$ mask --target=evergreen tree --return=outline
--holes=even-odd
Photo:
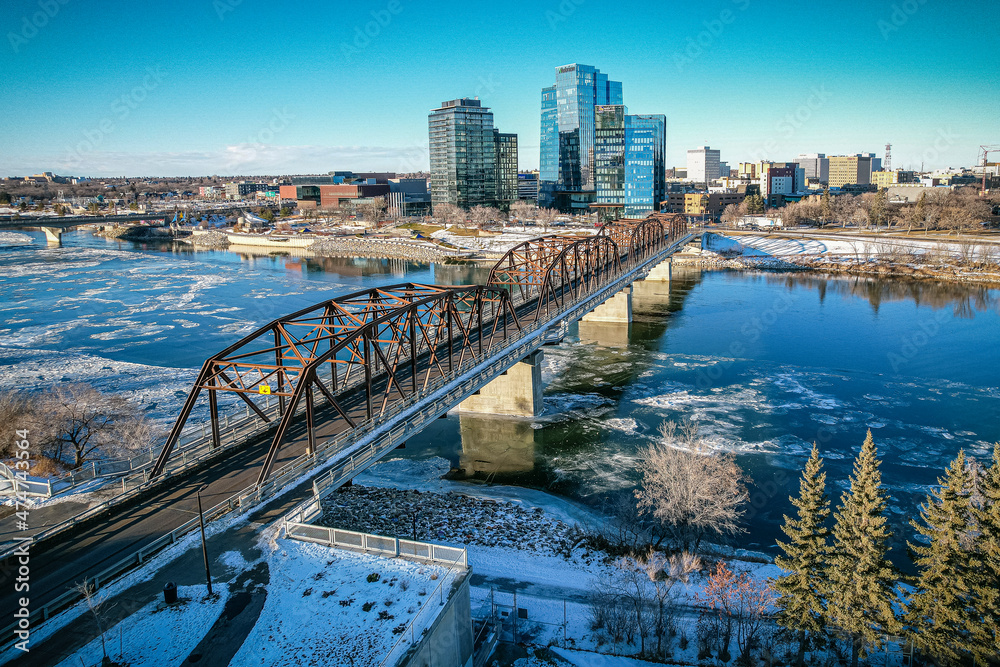
[[[970,647],[978,663],[982,665],[1000,664],[997,647],[1000,643],[1000,442],[994,445],[992,464],[981,481],[979,492],[981,497],[973,510],[977,525],[976,553],[978,558],[978,567],[971,578],[973,615],[979,621],[972,626],[972,640]]]
[[[852,637],[852,666],[857,667],[861,652],[866,645],[877,644],[883,634],[896,632],[899,626],[893,610],[893,603],[896,598],[894,570],[886,557],[890,534],[886,526],[886,497],[882,487],[876,448],[869,430],[850,477],[850,490],[842,495],[841,502],[835,514],[833,553],[830,563],[830,588],[828,600],[828,616],[831,623]]]
[[[912,558],[918,572],[914,582],[915,590],[909,598],[905,620],[912,633],[913,640],[918,649],[942,667],[965,664],[968,659],[967,649],[971,632],[975,624],[970,607],[970,574],[977,569],[975,559],[968,548],[972,516],[970,475],[964,453],[960,451],[947,470],[945,478],[939,480],[940,488],[932,492],[921,507],[920,521],[910,521],[912,525],[923,538],[920,544],[909,543]]]
[[[821,211],[820,216],[822,224],[827,224],[832,219],[832,206],[831,204],[829,188],[824,190],[824,192],[821,201]]]
[[[822,471],[823,463],[816,443],[801,476],[799,498],[789,498],[797,510],[797,520],[785,516],[782,529],[789,539],[789,543],[777,542],[786,555],[775,559],[775,563],[789,573],[775,580],[774,588],[781,596],[776,603],[778,610],[777,621],[780,626],[797,633],[799,644],[796,664],[802,667],[808,641],[824,632],[826,620],[826,613],[823,602],[826,586],[830,531],[826,524],[830,514],[830,503],[825,490],[826,473]]]

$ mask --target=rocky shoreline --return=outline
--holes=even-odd
[[[529,549],[541,553],[567,554],[584,542],[586,535],[579,527],[549,518],[540,508],[529,510],[515,503],[467,496],[455,493],[440,493],[353,485],[341,488],[324,499],[322,518],[316,523],[326,526],[381,535],[411,539],[416,531],[416,539],[473,545]]]
[[[353,237],[330,237],[319,239],[309,246],[308,250],[317,255],[335,257],[361,257],[390,258],[429,262],[442,260],[454,255],[427,246],[383,239],[372,239]]]
[[[916,265],[876,259],[865,261],[846,259],[835,261],[809,257],[795,257],[787,259],[772,257],[745,257],[727,258],[720,256],[688,256],[676,255],[674,261],[679,265],[712,269],[759,270],[782,272],[796,271],[881,278],[900,278],[1000,285],[1000,273],[955,265]]]

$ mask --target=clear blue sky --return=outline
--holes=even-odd
[[[169,3],[69,0],[4,0],[0,53],[0,175],[21,175],[49,169],[62,174],[155,175],[306,173],[338,169],[407,171],[427,168],[427,112],[447,99],[478,95],[493,109],[499,129],[519,133],[521,169],[538,167],[540,88],[553,83],[555,66],[576,62],[595,65],[623,84],[625,101],[631,113],[666,113],[668,120],[668,165],[683,165],[687,149],[708,143],[732,164],[756,158],[789,159],[802,152],[883,154],[886,141],[892,141],[894,167],[933,168],[974,164],[979,144],[1000,144],[1000,69],[996,65],[1000,8],[996,2],[918,0],[817,2],[717,0],[696,3],[578,0],[484,3],[401,0],[278,3],[255,0],[175,0]]]

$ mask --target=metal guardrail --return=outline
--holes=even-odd
[[[464,569],[468,567],[467,549],[430,543],[333,528],[306,523],[291,522],[286,520],[283,527],[286,537],[303,541],[324,544],[335,547],[358,550],[390,557],[401,557],[446,565],[450,567],[458,566]]]
[[[314,453],[302,455],[285,465],[260,487],[252,485],[204,512],[206,523],[235,511],[241,513],[274,495],[294,478],[329,461],[335,454],[346,454],[347,459],[314,482],[314,498],[308,502],[318,502],[319,492],[327,493],[350,476],[356,475],[393,449],[398,442],[471,394],[548,340],[547,331],[557,324],[556,338],[564,335],[570,323],[591,310],[594,303],[605,300],[622,289],[622,284],[634,281],[637,275],[664,259],[659,254],[623,272],[607,285],[586,295],[576,304],[545,319],[523,326],[521,340],[497,351],[493,361],[466,360],[450,378],[439,377],[429,383],[422,395],[413,394],[395,403],[380,416],[318,444]],[[148,486],[181,474],[232,447],[231,443],[164,473],[153,481],[148,481],[57,526],[32,537],[31,543],[40,541],[96,515],[143,491]],[[196,529],[199,524],[196,518],[190,520],[94,576],[91,580],[95,588],[137,565]],[[78,591],[70,590],[44,606],[31,612],[30,621],[45,620],[80,597]],[[17,623],[5,627],[0,633],[7,645],[12,640]],[[668,247],[681,248],[691,238],[690,234]],[[0,559],[8,557],[15,551],[13,547],[0,553]],[[395,422],[407,412],[416,413],[399,423]]]

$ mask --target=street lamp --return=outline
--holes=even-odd
[[[200,528],[203,551],[203,556],[206,575],[208,595],[213,595],[212,583],[208,558],[204,519],[200,491],[205,487],[201,487],[196,492],[198,505]]]

